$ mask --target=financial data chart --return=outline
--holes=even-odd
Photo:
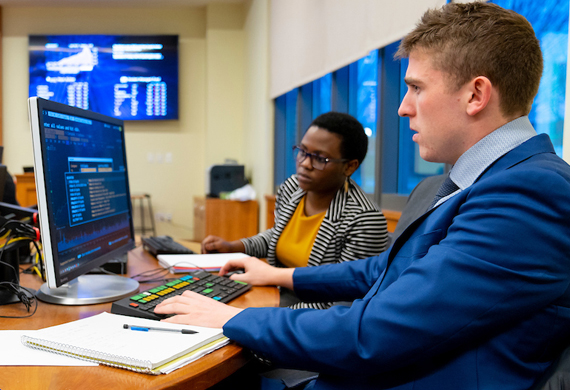
[[[124,245],[131,238],[130,221],[130,202],[128,190],[128,178],[125,164],[123,126],[45,109],[43,113],[44,139],[44,159],[47,187],[53,190],[47,195],[48,205],[54,216],[51,232],[55,239],[60,271],[63,278],[89,261]]]
[[[127,120],[178,119],[178,36],[168,35],[144,36],[88,35],[31,35],[29,39],[30,73],[29,97],[35,96]]]

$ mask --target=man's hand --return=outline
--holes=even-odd
[[[242,242],[238,240],[230,242],[226,241],[219,237],[210,235],[203,240],[201,244],[201,251],[203,254],[212,253],[223,253],[240,252],[244,252],[245,248]]]
[[[264,262],[254,257],[245,257],[245,258],[230,260],[221,268],[219,275],[222,276],[229,272],[235,270],[242,269],[246,272],[242,274],[235,274],[230,277],[233,280],[242,281],[250,284],[256,286],[272,285],[285,287],[293,290],[293,276],[294,268],[278,268],[271,266]]]
[[[243,310],[219,302],[211,298],[190,291],[186,291],[182,294],[168,299],[157,305],[154,310],[156,314],[178,314],[162,321],[166,322],[207,327],[222,328],[226,322]]]

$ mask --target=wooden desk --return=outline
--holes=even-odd
[[[15,175],[16,179],[16,197],[21,207],[27,207],[38,204],[37,203],[36,189],[35,182],[35,177],[33,172],[27,172],[29,173],[17,174]]]
[[[131,372],[126,370],[104,366],[90,367],[12,366],[1,366],[0,389],[36,390],[41,389],[164,389],[206,389],[230,375],[246,364],[249,357],[242,348],[234,343],[230,344],[196,361],[169,374],[157,376]],[[112,303],[83,306],[61,306],[44,303],[39,301],[37,311],[32,317],[25,319],[10,319],[0,318],[0,329],[9,329],[34,330],[67,322],[94,315],[104,311],[110,312]],[[277,289],[272,287],[254,287],[249,292],[232,301],[230,305],[242,308],[250,307],[279,306],[279,294]],[[132,275],[159,267],[156,259],[138,247],[129,253],[128,273]],[[0,307],[0,316],[21,316],[26,314],[24,306],[20,303]],[[38,289],[42,282],[37,276],[21,274],[21,286]],[[141,284],[141,290],[151,288],[154,284]]]

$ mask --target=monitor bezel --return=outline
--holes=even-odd
[[[132,207],[129,185],[124,126],[124,121],[120,119],[36,97],[28,98],[33,151],[34,155],[34,166],[39,219],[46,276],[46,282],[49,288],[57,288],[81,276],[113,259],[124,254],[135,247],[135,240]],[[104,122],[122,127],[122,149],[125,166],[125,174],[129,219],[130,237],[124,245],[89,262],[68,273],[62,278],[59,268],[59,260],[55,235],[52,235],[52,225],[50,221],[52,211],[48,201],[45,175],[44,170],[47,165],[46,157],[43,152],[45,148],[45,139],[42,132],[44,128],[41,124],[42,113],[44,109]]]

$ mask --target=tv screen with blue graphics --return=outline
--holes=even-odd
[[[178,35],[133,36],[117,35],[31,35],[29,40],[30,77],[29,97],[35,96],[125,120],[157,120],[178,119]]]

